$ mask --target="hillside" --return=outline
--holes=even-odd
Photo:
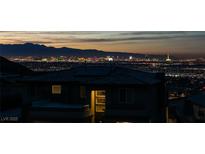
[[[12,74],[25,75],[29,75],[33,73],[34,72],[25,67],[17,63],[12,62],[3,57],[0,56],[0,73],[3,74]]]

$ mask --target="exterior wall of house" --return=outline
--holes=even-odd
[[[193,115],[196,120],[199,121],[204,122],[205,120],[205,108],[197,105],[193,105],[193,114],[195,115]]]
[[[185,121],[182,122],[205,122],[205,107],[198,105],[188,100],[189,101],[185,101],[184,108],[184,116],[183,114]]]
[[[5,83],[1,82],[0,85],[0,110],[8,109],[17,108],[21,107],[22,101],[23,92],[23,88],[21,84],[15,83]]]
[[[46,100],[51,102],[55,102],[73,104],[89,104],[90,102],[89,100],[90,94],[88,90],[89,89],[84,86],[79,84],[60,83],[54,83],[41,83],[27,84],[27,88],[25,90],[25,97],[26,95],[29,100],[26,100],[26,98],[24,99],[28,102],[31,102],[41,100]],[[59,94],[53,94],[52,91],[52,85],[60,85],[61,87],[61,93]],[[84,93],[82,97],[82,90],[83,88],[85,95]]]
[[[164,118],[163,111],[161,110],[162,106],[160,106],[164,103],[164,94],[161,85],[146,86],[146,85],[141,86],[137,85],[128,85],[108,86],[110,85],[104,86],[82,85],[75,83],[36,83],[29,85],[28,89],[31,89],[27,96],[31,95],[31,100],[26,102],[31,102],[37,100],[47,100],[53,102],[65,103],[74,104],[87,104],[91,106],[91,90],[106,90],[106,104],[105,117],[119,117],[126,118],[122,120],[124,120],[133,118],[133,121],[139,117],[139,121],[148,122],[163,122]],[[52,85],[61,85],[61,94],[52,94]],[[126,92],[125,96],[125,100],[123,103],[121,100],[120,91],[124,88]]]
[[[144,120],[148,122],[148,121],[153,122],[161,122],[165,120],[165,115],[161,109],[163,109],[162,105],[160,104],[165,103],[163,97],[165,96],[161,94],[160,88],[162,88],[158,85],[150,86],[139,86],[135,85],[137,86],[111,87],[113,88],[108,89],[107,94],[106,111],[108,116],[122,116],[139,117],[139,121],[141,116],[142,121]],[[121,103],[120,98],[120,90],[122,89],[125,88],[126,90],[126,101]]]
[[[80,86],[75,84],[60,83],[56,83],[52,82],[54,83],[39,83],[31,84],[27,87],[30,87],[31,90],[30,91],[31,101],[42,100],[47,100],[52,102],[69,103],[82,103],[82,101],[80,97]],[[52,86],[54,85],[60,85],[61,87],[61,93],[59,94],[53,94],[52,91]]]

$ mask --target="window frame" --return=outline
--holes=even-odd
[[[52,95],[61,95],[62,93],[62,85],[58,84],[53,84],[51,87],[51,91]],[[54,89],[56,88],[60,88],[58,90]]]

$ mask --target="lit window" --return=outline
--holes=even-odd
[[[96,92],[96,96],[101,97],[105,97],[105,90],[97,90]]]
[[[96,106],[95,104],[96,110],[96,112],[105,112],[105,108],[106,98],[106,91],[104,90],[96,90],[95,100]]]
[[[61,94],[61,85],[52,85],[52,94]]]

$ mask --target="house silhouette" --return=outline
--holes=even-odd
[[[149,73],[126,67],[111,65],[88,65],[86,64],[66,70],[54,72],[44,73],[39,75],[23,77],[17,81],[20,82],[25,86],[25,93],[23,98],[23,102],[27,109],[27,118],[33,121],[78,122],[165,122],[166,118],[165,116],[166,98],[166,89],[165,85],[164,74],[160,73]]]

